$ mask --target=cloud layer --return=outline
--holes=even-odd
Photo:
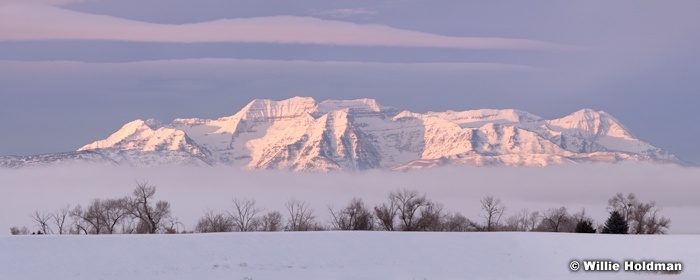
[[[9,5],[0,7],[0,40],[10,41],[17,40],[102,40],[185,43],[211,42],[270,43],[293,44],[312,44],[366,46],[420,47],[431,48],[488,49],[516,49],[535,50],[564,48],[555,44],[543,41],[520,39],[473,37],[454,37],[394,28],[377,24],[361,24],[308,17],[286,16],[228,19],[198,23],[177,25],[148,23],[101,15],[88,14],[44,5]]]
[[[0,6],[4,5],[13,4],[28,4],[49,5],[56,6],[68,4],[73,3],[77,3],[84,2],[84,0],[0,0]]]
[[[461,166],[406,172],[373,171],[349,174],[331,173],[248,172],[224,167],[216,168],[156,168],[138,169],[88,166],[69,166],[49,168],[32,168],[16,170],[0,170],[0,184],[4,195],[0,197],[0,213],[8,213],[0,222],[0,235],[8,233],[11,226],[31,226],[29,214],[36,210],[52,211],[66,205],[86,204],[93,198],[115,198],[130,194],[135,186],[135,181],[146,181],[158,187],[156,198],[171,202],[174,213],[188,228],[192,228],[206,209],[213,209],[219,211],[231,209],[233,197],[254,199],[267,211],[278,210],[284,213],[284,202],[291,198],[308,201],[320,221],[324,223],[328,220],[327,206],[341,207],[354,197],[361,197],[370,205],[375,205],[386,201],[388,193],[399,188],[414,189],[426,194],[430,199],[444,204],[446,211],[459,211],[474,221],[482,221],[479,200],[489,194],[501,199],[507,208],[505,218],[525,208],[535,211],[564,206],[572,213],[582,209],[599,223],[603,223],[608,215],[606,211],[607,200],[617,193],[635,193],[640,200],[646,202],[654,201],[663,208],[659,214],[672,220],[670,232],[698,234],[700,230],[697,220],[700,203],[696,198],[700,195],[700,190],[693,184],[700,179],[700,169],[666,165],[630,164],[584,164],[555,166],[544,168],[512,168],[508,167],[476,168]]]

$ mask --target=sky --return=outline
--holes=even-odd
[[[369,1],[309,0],[290,1],[171,0],[0,0],[0,132],[0,155],[26,155],[76,150],[87,143],[104,138],[130,120],[154,118],[167,122],[175,118],[216,118],[232,115],[253,99],[284,99],[295,96],[310,96],[317,100],[373,98],[383,105],[419,112],[489,108],[515,108],[547,118],[558,118],[583,108],[607,111],[623,123],[639,138],[668,151],[688,162],[700,164],[699,94],[700,50],[700,1],[480,1],[373,0]]]

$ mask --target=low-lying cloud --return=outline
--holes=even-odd
[[[92,198],[117,198],[130,194],[138,181],[147,181],[157,187],[156,198],[171,202],[174,214],[189,229],[193,228],[198,218],[208,209],[220,211],[231,209],[233,198],[255,199],[266,211],[278,210],[284,213],[284,202],[291,198],[308,201],[322,223],[328,222],[327,206],[341,207],[354,197],[361,197],[371,206],[385,201],[388,193],[399,188],[414,189],[426,194],[432,200],[443,203],[447,211],[459,211],[472,220],[481,221],[479,200],[488,195],[500,198],[507,207],[506,217],[526,208],[532,211],[539,211],[554,207],[566,206],[572,213],[583,209],[599,223],[603,223],[608,215],[606,211],[607,200],[617,193],[634,193],[643,202],[655,201],[663,209],[660,214],[671,219],[670,233],[700,233],[696,219],[700,209],[698,182],[700,178],[700,169],[670,165],[629,164],[591,164],[554,166],[543,168],[525,168],[495,167],[477,168],[458,166],[408,172],[375,171],[355,173],[327,173],[251,172],[222,167],[208,168],[150,168],[142,169],[84,166],[0,170],[0,182],[3,194],[0,198],[0,212],[5,213],[0,223],[0,234],[8,234],[11,226],[32,226],[29,216],[34,211],[52,211],[67,204],[87,204]]]

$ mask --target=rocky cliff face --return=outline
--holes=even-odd
[[[15,167],[77,161],[98,162],[120,165],[144,166],[159,165],[228,165],[252,169],[281,169],[297,171],[312,171],[384,169],[399,170],[423,168],[449,164],[531,166],[581,162],[613,162],[625,160],[681,163],[676,157],[637,138],[617,120],[605,112],[585,109],[559,119],[547,120],[526,112],[515,110],[480,110],[415,113],[382,106],[372,99],[315,101],[311,98],[297,97],[282,101],[254,100],[234,115],[217,119],[177,119],[166,125],[154,120],[130,122],[109,137],[84,146],[78,152],[28,157],[4,157],[0,162],[5,167]]]

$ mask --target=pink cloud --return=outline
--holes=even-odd
[[[283,16],[229,19],[182,25],[154,24],[101,15],[88,14],[44,5],[0,5],[0,40],[8,41],[29,40],[105,40],[155,42],[180,42],[184,43],[211,42],[277,43],[286,44],[311,44],[361,46],[386,46],[477,49],[560,49],[566,47],[547,42],[534,40],[500,38],[470,37],[454,37],[395,28],[377,24],[357,24],[348,22],[307,17]]]
[[[49,5],[56,6],[63,5],[71,3],[75,3],[84,2],[84,0],[0,0],[0,5],[15,4],[30,4]]]

